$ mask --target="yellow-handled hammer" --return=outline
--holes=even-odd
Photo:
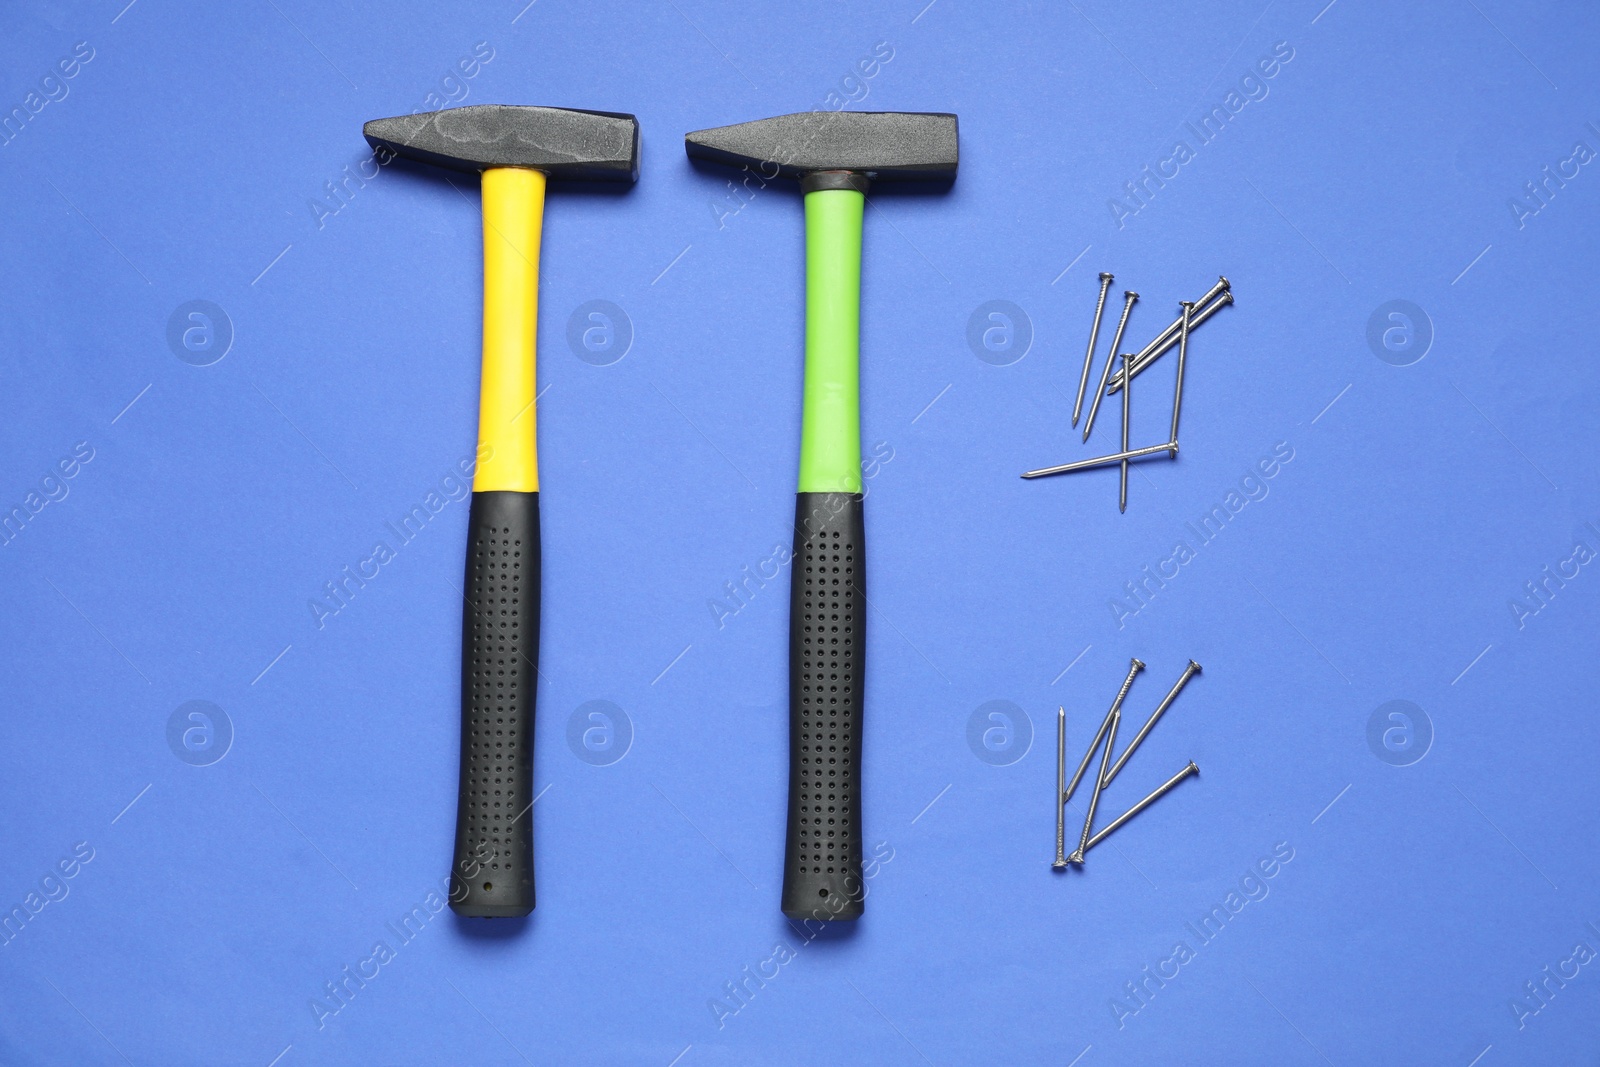
[[[637,181],[638,123],[633,115],[531,106],[480,105],[369,121],[363,133],[374,149],[458,170],[481,172],[484,264],[483,343],[478,455],[469,520],[462,647],[462,731],[457,823],[449,902],[463,916],[510,917],[526,915],[535,905],[532,847],[532,762],[540,603],[540,540],[536,446],[535,334],[543,204],[548,180]]]

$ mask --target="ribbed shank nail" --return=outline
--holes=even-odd
[[[1087,848],[1099,795],[1105,784],[1105,775],[1113,748],[1120,717],[1120,709],[1135,676],[1145,665],[1135,657],[1130,660],[1130,669],[1110,710],[1109,721],[1101,763],[1088,808],[1079,847],[1071,858],[1071,862],[1081,864]]]
[[[1138,293],[1131,291],[1125,291],[1125,305],[1111,346],[1110,353],[1086,421],[1082,439],[1086,441],[1091,433],[1100,403],[1106,392],[1106,384],[1116,360],[1116,354],[1120,351],[1122,339],[1133,304],[1138,300]]]
[[[1104,718],[1076,771],[1063,794],[1063,803],[1070,799],[1111,724],[1112,719],[1119,709],[1136,673],[1145,666],[1142,662],[1134,658],[1131,662],[1130,671]]]
[[[1099,275],[1101,286],[1096,308],[1074,408],[1071,425],[1075,427],[1079,420],[1085,395],[1105,303],[1114,275],[1102,271]]]

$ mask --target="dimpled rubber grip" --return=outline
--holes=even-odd
[[[790,776],[782,909],[791,919],[848,920],[861,916],[865,892],[861,868],[860,791],[863,662],[865,643],[865,569],[863,496],[849,493],[799,493],[797,504],[791,586],[790,655]]]
[[[532,846],[532,764],[540,599],[540,542],[537,492],[490,491],[472,494],[465,575],[462,657],[462,729],[455,858],[452,866],[450,904],[457,914],[474,917],[513,917],[527,915],[535,906]]]

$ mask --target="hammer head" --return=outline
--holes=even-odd
[[[404,157],[472,173],[493,167],[518,167],[539,170],[552,179],[635,182],[638,175],[638,124],[634,115],[536,106],[477,105],[373,120],[364,124],[364,136],[375,150],[384,149]]]
[[[800,178],[823,171],[848,171],[879,180],[954,180],[958,163],[957,115],[946,113],[886,112],[805,112],[699,131],[686,134],[686,153],[692,158],[757,168],[766,178],[778,176]]]

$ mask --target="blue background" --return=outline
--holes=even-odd
[[[1600,964],[1550,980],[1579,943],[1600,950],[1593,682],[1600,579],[1592,562],[1539,606],[1523,586],[1600,542],[1594,330],[1600,172],[1589,162],[1540,206],[1523,187],[1600,137],[1592,6],[1469,0],[1403,7],[1366,0],[1164,4],[746,3],[201,4],[37,1],[0,12],[0,113],[21,105],[80,40],[94,55],[0,150],[1,505],[16,507],[81,440],[94,455],[0,552],[0,687],[6,698],[0,905],[22,905],[79,841],[94,854],[0,950],[0,1062],[173,1064],[716,1063],[1582,1063],[1600,1043]],[[448,103],[540,103],[637,112],[644,132],[641,181],[624,196],[552,192],[546,218],[538,375],[545,569],[535,815],[539,908],[529,920],[491,926],[433,914],[406,943],[392,930],[445,876],[454,821],[463,504],[453,502],[320,629],[308,605],[473,449],[481,236],[474,184],[397,164],[334,200],[326,186],[365,158],[363,120]],[[858,927],[807,942],[778,912],[785,787],[787,570],[720,622],[709,604],[787,541],[797,463],[803,282],[801,204],[791,186],[733,200],[725,173],[691,167],[679,146],[686,130],[841,104],[960,113],[962,173],[948,196],[875,195],[866,220],[862,437],[893,452],[868,481],[871,595],[864,831],[881,856]],[[1114,469],[1026,483],[1020,471],[1114,450],[1118,404],[1083,446],[1068,422],[1101,269],[1138,291],[1130,348],[1225,272],[1239,301],[1195,334],[1179,460],[1140,464],[1119,516]],[[1065,704],[1075,759],[1135,655],[1151,665],[1128,698],[1131,731],[1193,656],[1205,668],[1103,799],[1117,813],[1192,758],[1203,770],[1066,876],[1051,873],[1054,710]],[[1110,606],[1281,443],[1293,457],[1133,615]],[[1368,343],[1368,319],[1395,298],[1423,309],[1424,358],[1396,367]],[[572,349],[567,319],[594,299],[618,305],[634,333],[624,358]],[[1293,53],[1209,145],[1188,134],[1281,41]],[[220,306],[232,344],[175,355],[168,319],[196,298]],[[1208,943],[1189,930],[1277,847],[1289,860]],[[201,767],[168,745],[168,718],[192,699],[215,703],[213,749]],[[567,744],[569,721],[592,700],[617,704],[623,758]],[[1168,419],[1171,356],[1135,385],[1134,441],[1159,441]],[[981,360],[967,342],[968,316],[991,299],[1023,309],[1010,347]],[[382,939],[395,955],[344,1004],[311,1005]],[[1138,206],[1123,191],[1181,137],[1195,156]],[[1193,957],[1140,1001],[1125,990],[1183,941]],[[1393,699],[1422,710],[1385,743],[1369,743],[1369,719]],[[991,743],[969,746],[970,720],[991,700],[1017,706]],[[494,55],[468,78],[449,74],[482,41]],[[851,77],[882,41],[893,59]]]

